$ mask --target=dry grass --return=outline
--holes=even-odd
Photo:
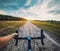
[[[1,36],[5,35],[10,34],[16,31],[16,29],[19,29],[17,28],[22,26],[27,22],[25,21],[0,21],[0,36],[3,35]]]
[[[52,22],[44,21],[31,21],[31,22],[40,28],[41,28],[53,34],[55,34],[55,35],[60,37],[60,22],[56,21],[58,22],[54,21]]]

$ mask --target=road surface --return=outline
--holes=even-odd
[[[32,40],[32,43],[31,41],[32,44],[31,43],[32,50],[33,51],[60,51],[60,44],[54,40],[54,39],[49,36],[49,34],[47,34],[44,30],[44,34],[46,38],[44,40],[45,45],[44,46],[41,44],[41,40]],[[29,22],[25,23],[26,24],[21,27],[19,27],[18,31],[19,37],[25,37],[29,36],[34,37],[40,37],[41,33],[41,31],[39,30],[42,30],[30,22],[28,21]],[[12,40],[9,44],[7,48],[9,49],[6,51],[27,51],[27,48],[28,44],[27,40],[19,40],[18,45],[19,46],[14,46],[15,40]]]

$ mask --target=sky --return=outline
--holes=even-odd
[[[26,18],[30,20],[30,19],[35,20],[33,19],[42,20],[53,20],[60,21],[60,0],[0,0],[0,14],[9,15],[13,16]]]

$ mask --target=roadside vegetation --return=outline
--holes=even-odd
[[[16,28],[17,30],[19,26],[20,27],[24,24],[26,23],[24,22],[28,21],[24,18],[18,17],[7,15],[0,14],[0,36],[3,35],[10,34],[16,31]]]
[[[38,27],[44,29],[44,30],[56,35],[56,36],[60,37],[60,21],[30,21]]]
[[[19,29],[17,28],[22,26],[27,22],[25,21],[0,21],[0,36],[2,36],[13,33],[17,30],[15,29]]]

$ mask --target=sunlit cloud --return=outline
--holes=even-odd
[[[12,15],[12,16],[19,16],[19,17],[23,17],[28,19],[38,19],[38,20],[57,20],[58,21],[60,20],[60,7],[59,7],[59,3],[58,3],[59,1],[57,0],[58,1],[57,3],[55,3],[56,1],[55,0],[36,0],[34,1],[34,4],[32,3],[33,2],[33,0],[26,0],[25,4],[22,5],[21,6],[19,6],[20,4],[14,3],[14,4],[11,4],[11,6],[13,5],[16,5],[14,7],[10,7],[11,9],[10,11],[8,10],[6,11],[6,10],[2,11],[0,10],[1,12],[0,12],[0,15],[2,13],[2,14],[8,14],[8,15]],[[16,6],[16,9],[14,10],[15,7]],[[52,6],[49,6],[49,5],[52,5]],[[53,4],[55,4],[54,6]],[[53,3],[53,4],[50,3]],[[37,1],[37,2],[36,1]],[[24,2],[23,2],[24,3]],[[32,5],[33,5],[33,6]],[[27,8],[27,9],[26,9]],[[9,11],[9,12],[8,12]]]

